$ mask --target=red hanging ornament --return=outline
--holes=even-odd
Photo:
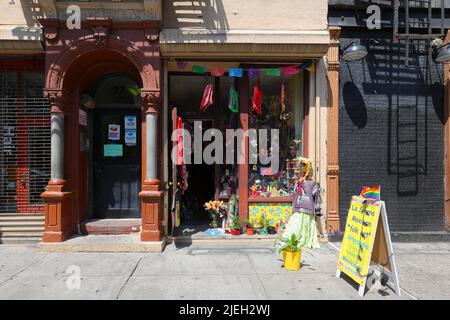
[[[259,83],[254,86],[253,94],[252,105],[252,110],[258,114],[261,115],[262,113],[262,93],[259,87]]]

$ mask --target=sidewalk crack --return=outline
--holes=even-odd
[[[125,289],[126,286],[131,278],[134,274],[143,258],[142,255],[137,262],[135,266],[129,274],[127,278],[121,288],[115,299],[115,300],[119,300],[120,297]]]
[[[23,272],[35,264],[39,262],[45,258],[50,254],[48,253],[38,258],[15,273],[14,273],[2,282],[0,282],[0,287],[2,286],[9,281],[13,280],[16,277],[21,273]]]
[[[266,296],[267,300],[270,300],[270,298],[267,291],[261,278],[254,265],[250,256],[250,255],[247,254],[247,257],[251,265],[254,270],[257,277],[260,283],[264,290],[264,292]]]

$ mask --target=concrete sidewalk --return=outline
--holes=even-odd
[[[197,244],[183,248],[177,248],[172,244],[162,253],[49,253],[39,252],[35,246],[0,245],[0,299],[187,299],[359,299],[356,289],[347,280],[335,278],[337,254],[332,245],[323,245],[320,250],[303,252],[303,269],[298,272],[288,272],[283,269],[280,257],[267,243],[251,247],[223,242],[223,245]],[[422,248],[419,253],[412,245],[396,245],[401,285],[404,289],[402,298],[396,297],[389,288],[369,292],[364,299],[450,298],[450,282],[447,278],[450,273],[450,244],[421,244]],[[71,266],[81,273],[81,289],[69,289],[71,275],[67,273]]]

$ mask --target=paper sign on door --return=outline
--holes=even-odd
[[[120,125],[110,124],[109,126],[108,135],[108,139],[113,141],[117,141],[120,140]]]
[[[123,155],[123,146],[120,144],[110,144],[108,145],[104,145],[104,157],[122,157]]]
[[[136,130],[126,130],[125,133],[125,144],[128,146],[135,146],[137,143],[137,137]]]
[[[125,130],[136,130],[137,128],[137,120],[136,116],[125,116]]]

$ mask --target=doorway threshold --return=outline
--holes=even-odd
[[[155,242],[142,242],[140,239],[140,233],[130,233],[132,234],[112,235],[76,235],[65,241],[60,243],[40,243],[39,246],[40,251],[49,252],[110,252],[133,253],[140,252],[144,253],[149,252],[162,252],[166,245],[166,240]]]
[[[219,243],[230,242],[243,244],[246,243],[254,243],[259,242],[274,243],[278,235],[260,235],[256,234],[252,235],[243,234],[236,236],[226,233],[220,229],[211,229],[206,225],[184,225],[178,227],[172,241],[176,243],[204,243]]]
[[[86,235],[118,235],[135,233],[139,233],[141,229],[141,219],[96,219],[86,221],[81,224],[81,232]]]

